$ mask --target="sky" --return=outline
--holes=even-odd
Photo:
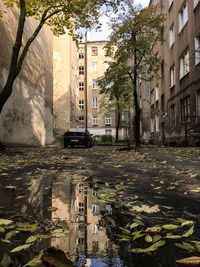
[[[109,24],[109,18],[105,16],[104,16],[102,17],[101,17],[100,21],[102,25],[102,31],[98,32],[94,31],[89,32],[87,37],[88,39],[88,41],[95,41],[104,40],[108,39],[109,33],[110,35]],[[139,4],[143,7],[148,6],[149,2],[149,0],[135,0],[135,5],[139,5]]]

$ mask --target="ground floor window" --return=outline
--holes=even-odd
[[[184,123],[187,119],[187,122],[190,118],[189,119],[190,113],[190,97],[188,96],[186,97],[185,98],[181,100],[181,122]]]

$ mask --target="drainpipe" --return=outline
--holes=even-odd
[[[88,101],[87,94],[87,31],[86,29],[85,36],[85,78],[84,76],[85,80],[84,78],[85,88],[84,86],[85,92],[85,127],[87,131],[88,125],[88,103],[87,99]]]

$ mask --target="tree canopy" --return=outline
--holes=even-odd
[[[3,0],[4,3],[8,8],[17,6],[19,10],[19,16],[15,42],[13,45],[13,49],[8,77],[4,87],[0,93],[0,113],[4,105],[11,94],[13,89],[13,83],[21,70],[23,62],[32,43],[37,36],[44,25],[47,24],[52,30],[54,34],[58,36],[67,32],[67,33],[71,34],[74,39],[78,36],[78,28],[83,27],[88,29],[91,28],[99,27],[99,22],[98,20],[102,12],[116,11],[120,0],[91,0],[93,1],[85,0]],[[22,44],[22,40],[24,33],[24,29],[27,17],[32,17],[39,21],[37,26],[34,31],[30,33],[30,37],[23,46]]]
[[[135,136],[136,146],[140,146],[140,114],[141,110],[139,105],[137,84],[139,79],[149,81],[158,76],[158,71],[160,68],[161,61],[159,56],[155,49],[156,45],[162,40],[163,25],[164,17],[159,11],[159,5],[153,5],[147,8],[139,9],[132,5],[132,1],[125,1],[126,5],[119,16],[113,21],[112,28],[112,32],[110,37],[110,41],[106,46],[108,55],[111,56],[119,68],[123,69],[124,77],[129,77],[132,87],[135,111]]]

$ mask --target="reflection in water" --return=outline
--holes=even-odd
[[[66,221],[70,227],[65,231],[65,235],[61,234],[52,240],[52,246],[58,247],[64,251],[71,259],[75,259],[78,255],[77,266],[95,266],[99,267],[114,266],[122,266],[122,262],[117,255],[117,249],[107,237],[105,228],[101,224],[101,214],[102,212],[110,214],[112,211],[110,204],[99,204],[97,200],[96,191],[90,188],[87,183],[82,182],[77,185],[69,182],[61,176],[59,176],[53,186],[52,194],[52,207],[56,209],[52,214],[52,218]]]

